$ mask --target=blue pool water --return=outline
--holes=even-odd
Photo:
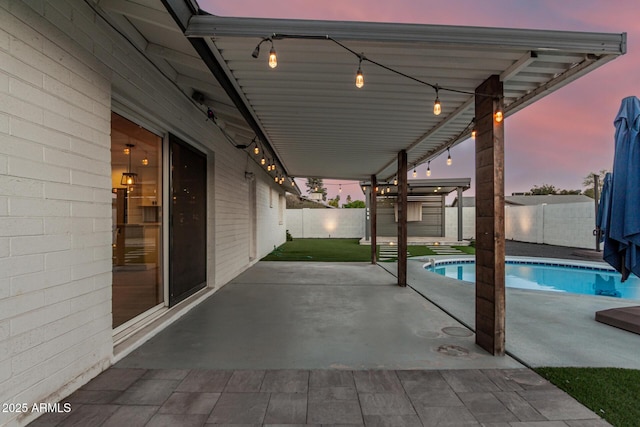
[[[563,292],[590,295],[599,295],[630,299],[640,299],[640,279],[632,274],[623,284],[620,280],[620,273],[604,268],[564,265],[553,263],[526,261],[512,261],[508,260],[505,267],[506,273],[506,286],[514,288]],[[441,261],[436,263],[435,267],[427,265],[426,269],[448,277],[471,282],[475,282],[475,261],[458,261]]]

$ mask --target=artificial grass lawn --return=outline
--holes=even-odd
[[[584,405],[616,427],[638,427],[640,420],[640,370],[612,368],[536,368],[536,372],[569,394]]]
[[[371,257],[370,252],[370,247],[365,245],[359,245],[359,239],[337,239],[296,239],[286,242],[261,260],[266,261],[297,261],[342,262],[365,262],[370,261]],[[416,256],[435,255],[435,252],[424,246],[410,245],[407,250],[411,256]],[[456,247],[466,253],[475,254],[474,247]]]
[[[370,261],[371,257],[370,246],[359,245],[359,239],[294,239],[293,241],[289,241],[279,247],[261,260],[266,261],[314,261],[337,262],[363,262]]]

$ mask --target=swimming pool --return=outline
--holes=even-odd
[[[556,261],[517,260],[507,259],[505,267],[505,282],[507,287],[514,288],[562,292],[590,295],[596,295],[630,299],[640,299],[640,279],[632,275],[623,284],[620,280],[620,274],[609,268],[581,263],[573,264],[569,261],[560,260]],[[443,260],[425,265],[425,269],[455,279],[471,282],[475,282],[475,260],[471,259],[463,260],[458,259],[454,260]]]

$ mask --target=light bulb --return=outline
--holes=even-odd
[[[256,146],[254,149],[254,154],[257,155],[258,155],[260,151],[259,149],[260,148]]]
[[[129,155],[131,151],[129,147],[127,147],[123,149],[123,151],[125,155]]]
[[[339,189],[339,193],[342,193],[342,188],[340,184]]]
[[[447,162],[446,162],[449,167],[452,163],[451,155],[450,154],[449,149],[446,151],[448,151],[448,155]]]
[[[477,130],[474,128],[471,133],[472,140],[473,139],[475,140],[477,136]]]
[[[366,187],[364,186],[362,186],[362,188],[363,194],[366,190]]]
[[[428,177],[431,176],[430,163],[430,162],[429,160],[427,169],[426,174]]]
[[[496,111],[495,116],[495,120],[498,124],[499,123],[503,121],[503,115],[502,111],[498,110],[500,111]]]
[[[141,162],[143,166],[144,164],[145,166],[149,164],[149,161],[147,157],[145,157],[144,160],[143,158]]]
[[[277,58],[275,48],[272,46],[270,50],[269,59],[269,66],[272,68],[276,68],[277,66]]]
[[[398,183],[397,178],[394,178],[393,185],[396,186],[397,186]]]
[[[436,116],[441,114],[442,110],[441,105],[441,103],[438,96],[436,96],[436,99],[435,99],[433,112]]]
[[[276,182],[279,182],[279,177],[276,175],[274,178],[275,183]]]
[[[415,168],[413,171],[413,178],[416,178],[417,176],[417,172]]]
[[[386,188],[386,192],[389,193],[390,192],[390,188],[388,185]]]
[[[265,157],[262,157],[261,160],[261,165],[265,165],[266,164],[266,160]]]
[[[133,183],[133,178],[131,177],[127,177],[126,184],[128,185],[132,185]]]
[[[356,75],[355,84],[357,88],[362,88],[364,85],[364,79],[363,74],[360,67],[359,67]]]

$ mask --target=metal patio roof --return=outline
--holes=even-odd
[[[505,118],[624,53],[626,49],[626,34],[621,34],[385,23],[239,18],[214,16],[200,10],[194,0],[100,0],[98,4],[110,13],[122,31],[138,44],[143,52],[189,96],[195,91],[203,94],[204,102],[213,108],[226,130],[241,145],[248,145],[256,135],[289,176],[367,180],[374,174],[381,180],[392,179],[396,172],[397,152],[407,150],[409,166],[423,163],[469,137],[474,111],[474,89],[492,75],[499,74],[504,84]],[[361,65],[366,83],[361,90],[354,83],[359,58],[330,40],[327,36],[369,59],[441,88],[439,94],[443,110],[440,116],[433,115],[434,89],[365,61]],[[270,37],[277,52],[279,65],[273,70],[266,64],[271,42],[264,42],[257,60],[251,55],[260,40]]]

